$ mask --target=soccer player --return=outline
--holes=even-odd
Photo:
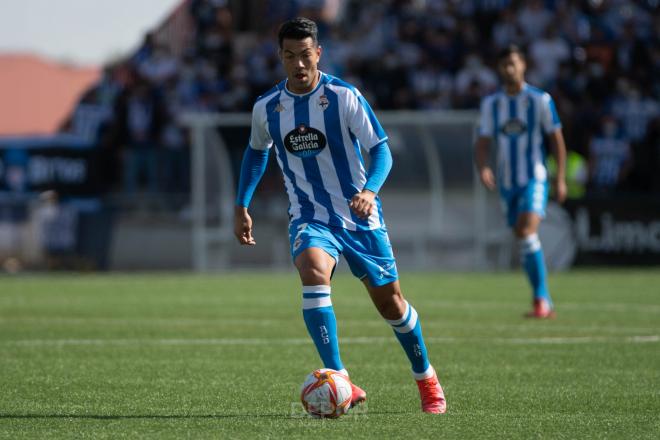
[[[545,262],[537,230],[544,215],[548,196],[548,175],[545,163],[547,139],[555,157],[557,165],[555,185],[555,194],[558,201],[563,202],[566,196],[565,169],[566,149],[561,129],[561,124],[553,101],[549,94],[526,83],[524,77],[526,66],[524,55],[517,46],[509,46],[498,53],[498,70],[503,82],[503,89],[483,99],[481,105],[481,116],[479,134],[475,148],[475,160],[481,182],[490,190],[499,187],[508,225],[512,227],[520,247],[521,261],[531,284],[533,292],[533,309],[525,316],[537,318],[550,318],[555,316],[553,303],[547,287]],[[488,163],[490,143],[493,139],[497,146],[497,178]]]
[[[340,357],[336,321],[331,300],[331,278],[340,256],[344,255],[353,274],[362,281],[380,314],[392,327],[411,363],[413,375],[417,382],[424,412],[437,414],[446,412],[446,402],[434,368],[430,365],[417,312],[402,296],[395,261],[385,225],[378,193],[392,166],[388,138],[369,105],[357,89],[339,79],[318,70],[322,49],[318,42],[316,24],[309,19],[297,18],[282,24],[279,30],[279,54],[288,77],[256,100],[253,110],[250,142],[244,154],[235,209],[235,235],[241,245],[254,245],[252,221],[247,209],[255,189],[265,169],[269,150],[273,145],[289,198],[289,234],[292,258],[302,283],[302,310],[304,321],[325,367],[348,374]],[[367,393],[353,384],[352,405],[364,402]],[[361,149],[369,152],[371,163],[366,171]]]

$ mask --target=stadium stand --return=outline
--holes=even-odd
[[[322,68],[357,85],[378,110],[410,109],[424,110],[477,108],[480,97],[497,88],[494,54],[504,45],[514,42],[528,48],[529,82],[549,91],[556,99],[570,149],[588,158],[595,138],[600,135],[600,119],[611,115],[618,123],[623,144],[630,143],[631,172],[615,186],[646,193],[655,184],[636,155],[658,164],[658,146],[647,135],[647,127],[656,123],[660,113],[660,55],[658,46],[660,14],[654,1],[588,0],[584,1],[538,0],[527,2],[510,0],[350,1],[252,1],[240,7],[228,0],[184,0],[163,24],[146,36],[139,50],[122,63],[110,67],[97,89],[103,91],[103,105],[113,105],[116,111],[109,127],[114,135],[109,141],[117,152],[117,164],[121,164],[126,145],[116,128],[122,125],[114,99],[146,85],[157,106],[164,104],[166,119],[153,144],[165,169],[186,162],[186,135],[176,121],[179,113],[187,111],[227,112],[248,110],[256,97],[283,77],[272,36],[279,21],[299,14],[318,19],[325,51]],[[157,184],[145,182],[145,186],[157,192],[188,187],[184,165],[174,171],[174,178],[157,177]],[[132,174],[131,161],[127,159],[114,175]],[[255,10],[267,11],[260,20],[245,16]],[[131,189],[117,178],[116,189]]]

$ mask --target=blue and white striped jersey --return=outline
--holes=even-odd
[[[497,146],[497,169],[498,181],[501,188],[507,190],[524,186],[532,179],[544,183],[547,179],[545,160],[547,154],[544,134],[551,134],[562,127],[553,100],[549,94],[525,83],[522,90],[517,96],[509,96],[502,90],[483,98],[481,105],[480,135],[493,138]]]
[[[275,145],[277,161],[283,172],[284,180],[290,203],[289,212],[292,222],[300,219],[352,230],[370,230],[384,226],[380,201],[376,198],[377,210],[366,220],[360,219],[349,208],[350,199],[363,188],[367,179],[361,148],[368,150],[387,141],[387,136],[369,105],[357,89],[337,78],[321,72],[319,84],[312,92],[298,96],[287,89],[285,80],[259,98],[253,107],[250,147],[261,151]]]

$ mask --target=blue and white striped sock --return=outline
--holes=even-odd
[[[396,336],[407,355],[411,363],[413,376],[418,380],[427,378],[433,376],[433,369],[429,362],[427,350],[423,338],[421,325],[416,310],[406,301],[406,309],[402,318],[395,320],[386,320],[392,327]]]
[[[330,296],[331,294],[331,287],[327,285],[319,285],[317,286],[303,286],[303,317],[309,333],[315,344],[325,368],[337,370],[347,374],[340,357],[339,350],[336,319]]]
[[[534,299],[546,299],[552,308],[552,301],[547,288],[547,278],[546,267],[542,247],[537,233],[535,233],[523,238],[519,240],[521,259],[522,264],[532,286]]]

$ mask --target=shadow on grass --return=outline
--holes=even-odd
[[[240,419],[265,418],[280,419],[303,420],[318,420],[311,417],[296,415],[283,414],[223,414],[189,415],[159,415],[155,414],[149,415],[106,415],[84,414],[0,414],[0,419],[76,419],[99,420],[118,420],[141,419],[161,419],[165,420],[188,419]],[[400,415],[408,413],[404,411],[369,411],[368,413],[358,414],[353,417],[358,418],[371,415]],[[342,418],[353,418],[350,414]]]

